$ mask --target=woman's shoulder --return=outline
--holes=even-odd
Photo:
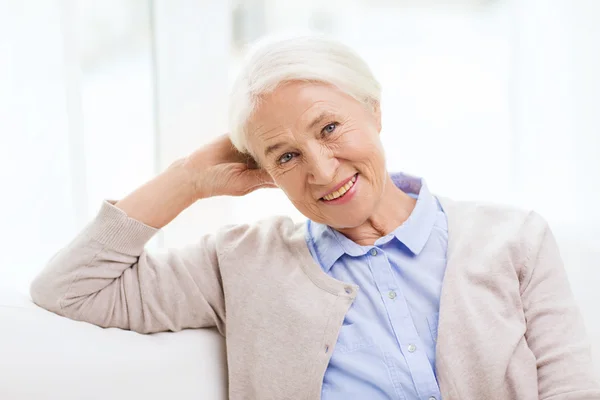
[[[498,255],[503,254],[514,262],[506,264],[515,266],[518,278],[523,279],[529,272],[530,261],[535,258],[543,244],[554,240],[548,224],[542,216],[533,210],[508,205],[484,202],[446,200],[440,200],[448,219],[449,231],[449,246],[455,254],[459,254],[467,258],[474,256],[502,260],[507,259]],[[478,250],[473,254],[473,248]]]
[[[258,254],[262,252],[288,252],[305,240],[306,223],[303,221],[296,221],[288,216],[272,216],[250,223],[225,225],[218,230],[215,236],[217,247],[222,253],[228,253],[232,252],[241,256],[246,252],[249,254]]]
[[[510,237],[524,237],[535,241],[537,236],[542,235],[549,229],[547,221],[536,210],[511,205],[485,201],[458,201],[446,198],[439,198],[442,207],[447,216],[449,224],[455,231],[465,229],[476,232],[481,231],[486,231],[493,232],[497,236],[503,233]]]

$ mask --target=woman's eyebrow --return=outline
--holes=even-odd
[[[268,157],[270,153],[274,152],[275,151],[284,146],[284,144],[280,142],[274,144],[269,146],[266,148],[264,153],[265,157]]]
[[[307,130],[311,130],[315,128],[316,126],[320,125],[326,120],[332,117],[334,115],[330,112],[328,111],[324,111],[317,117],[308,125]]]

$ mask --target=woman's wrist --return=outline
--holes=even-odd
[[[192,175],[181,161],[177,161],[163,172],[137,189],[114,205],[123,210],[129,217],[137,220],[149,226],[159,229],[166,225],[198,199]]]
[[[172,163],[163,173],[169,181],[174,183],[178,188],[178,190],[183,197],[188,199],[188,203],[192,204],[202,197],[199,190],[198,183],[200,172],[199,168],[191,163],[189,157],[184,157],[186,158],[179,159]]]

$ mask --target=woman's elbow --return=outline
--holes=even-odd
[[[52,282],[44,271],[35,277],[31,283],[29,289],[29,293],[32,300],[36,305],[53,312],[58,312],[60,307],[60,296]]]

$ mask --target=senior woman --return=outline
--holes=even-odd
[[[454,201],[433,195],[422,179],[387,172],[381,140],[380,86],[364,61],[342,43],[320,37],[302,37],[266,43],[250,57],[235,83],[231,98],[231,132],[173,164],[163,173],[119,201],[103,203],[98,215],[68,246],[60,251],[31,285],[32,300],[59,315],[107,327],[116,327],[146,333],[215,326],[226,340],[231,399],[461,399],[600,399],[583,325],[548,225],[539,215],[506,207]],[[228,226],[199,239],[195,245],[156,256],[143,249],[156,232],[197,200],[220,195],[242,195],[264,187],[279,187],[308,221],[295,224],[289,217],[275,217],[250,225]]]

